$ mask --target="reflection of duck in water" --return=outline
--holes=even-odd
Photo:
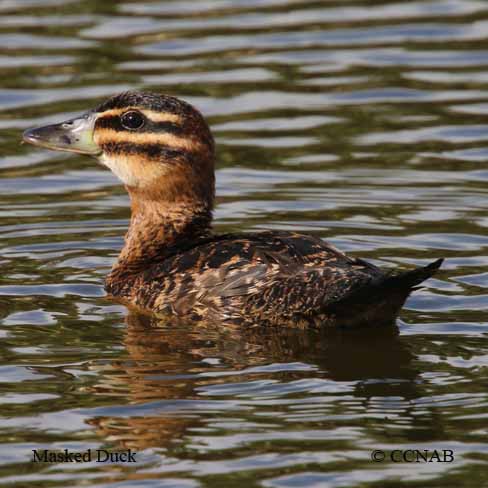
[[[125,184],[131,198],[132,216],[124,247],[117,262],[106,280],[106,290],[113,295],[147,310],[215,321],[246,321],[250,323],[306,326],[357,325],[372,322],[389,322],[395,317],[413,288],[434,274],[441,264],[439,260],[426,267],[393,275],[359,259],[350,258],[319,238],[290,232],[213,235],[210,228],[214,201],[214,145],[211,133],[201,114],[190,105],[175,98],[148,93],[128,92],[113,97],[81,117],[63,123],[30,130],[24,134],[24,141],[43,147],[92,155],[116,174]]]
[[[396,327],[381,328],[372,336],[367,329],[342,333],[336,330],[323,331],[291,329],[231,327],[220,329],[195,323],[177,324],[135,312],[129,312],[124,344],[129,356],[104,365],[94,389],[97,394],[110,396],[112,404],[117,397],[130,404],[125,408],[119,405],[88,421],[96,428],[98,435],[121,447],[144,448],[181,446],[180,442],[195,443],[200,431],[211,437],[217,434],[215,424],[222,421],[255,422],[263,411],[270,411],[261,402],[270,397],[281,413],[285,412],[290,400],[304,398],[304,409],[311,402],[319,412],[328,412],[335,405],[344,407],[341,413],[359,416],[361,412],[367,413],[369,398],[419,396],[418,372],[412,366],[413,355],[406,340],[399,335]],[[273,389],[267,392],[252,389],[260,384]],[[285,414],[291,416],[303,411],[296,408]],[[323,389],[320,393],[314,390],[321,385]]]

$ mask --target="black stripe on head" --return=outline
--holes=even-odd
[[[184,132],[183,128],[179,125],[168,121],[156,122],[145,116],[145,125],[133,132],[144,133],[168,133],[176,135],[180,135]],[[126,132],[131,133],[132,131],[122,126],[120,116],[115,116],[102,116],[97,119],[95,123],[95,128],[111,129],[117,132]]]
[[[102,112],[113,109],[117,109],[133,107],[135,108],[152,110],[156,112],[169,113],[183,116],[195,113],[195,109],[190,104],[171,96],[147,92],[141,92],[129,91],[118,94],[112,97],[98,106],[95,110],[97,112]]]
[[[158,144],[140,144],[128,142],[106,142],[101,144],[101,148],[104,153],[110,154],[139,155],[147,156],[152,159],[164,159],[165,161],[173,159],[187,159],[189,153],[183,150],[180,150]]]

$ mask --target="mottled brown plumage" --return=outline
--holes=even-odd
[[[124,182],[131,199],[131,220],[124,247],[105,284],[108,293],[138,307],[160,313],[219,323],[244,323],[251,326],[282,325],[301,327],[350,326],[391,322],[414,287],[432,275],[440,267],[441,259],[426,267],[394,275],[359,259],[351,258],[317,237],[290,232],[214,235],[210,228],[214,196],[214,144],[209,128],[200,113],[188,104],[172,97],[136,92],[128,92],[113,97],[82,118],[56,125],[28,131],[23,137],[27,142],[62,150],[82,152],[95,156]],[[78,127],[77,131],[66,131],[70,124]]]

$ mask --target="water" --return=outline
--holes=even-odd
[[[112,2],[44,0],[4,1],[0,1],[0,447],[0,485],[20,487],[241,487],[252,488],[396,486],[488,486],[487,312],[488,308],[488,148],[488,2],[467,0],[387,1],[229,0]],[[94,106],[110,94],[129,88],[146,88],[181,96],[198,106],[209,119],[218,142],[216,231],[288,229],[315,233],[347,251],[386,267],[408,267],[446,256],[444,269],[409,300],[394,329],[323,334],[294,331],[225,331],[182,324],[164,324],[105,299],[101,283],[119,251],[128,220],[127,196],[114,177],[88,158],[18,145],[22,129],[71,116]],[[130,448],[137,453],[137,463],[32,463],[32,449],[114,451]],[[453,450],[453,462],[372,462],[371,451],[405,449]]]

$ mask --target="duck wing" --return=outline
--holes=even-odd
[[[370,267],[366,262],[359,260],[349,268],[335,265],[327,268],[305,269],[293,276],[276,281],[263,289],[261,293],[250,296],[248,302],[255,316],[259,310],[262,319],[274,324],[284,321],[296,326],[321,328],[325,326],[357,327],[363,325],[381,325],[392,322],[397,316],[411,292],[421,283],[432,276],[439,268],[444,260],[440,259],[426,266],[401,273],[393,273]]]
[[[151,271],[152,281],[170,283],[151,304],[152,308],[158,310],[168,309],[180,315],[194,314],[211,319],[247,319],[259,326],[264,322],[274,323],[292,322],[295,326],[299,323],[336,321],[344,311],[356,309],[353,305],[363,303],[362,308],[374,308],[386,295],[386,289],[396,283],[402,297],[400,306],[395,302],[395,310],[400,307],[418,280],[391,281],[392,276],[366,261],[349,257],[330,244],[314,236],[285,232],[264,232],[259,234],[245,235],[228,234],[216,237],[169,258],[159,267],[158,272]],[[360,309],[359,315],[370,316]],[[346,321],[350,321],[351,314],[347,314]],[[368,304],[368,295],[374,301]]]

